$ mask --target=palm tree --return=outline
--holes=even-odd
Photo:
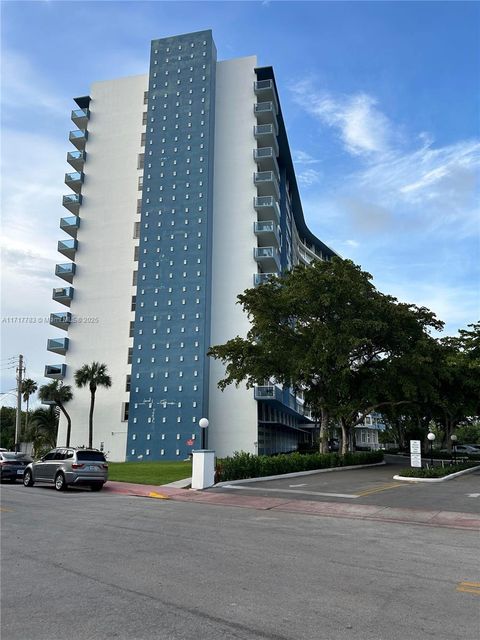
[[[92,448],[93,444],[93,416],[96,390],[99,385],[107,388],[111,387],[112,383],[110,376],[107,373],[107,365],[96,362],[92,362],[91,365],[85,364],[79,369],[76,371],[74,376],[76,385],[81,388],[88,385],[90,390],[91,397],[89,417],[89,448]]]
[[[64,405],[73,398],[73,394],[70,385],[64,385],[60,380],[54,380],[50,383],[42,386],[39,391],[39,397],[42,402],[48,402],[57,405],[64,415],[67,421],[66,447],[70,446],[71,426],[71,419]]]
[[[27,378],[22,381],[21,390],[24,402],[26,402],[27,406],[25,425],[25,433],[28,427],[29,405],[29,400],[30,396],[34,394],[37,391],[38,387],[37,383],[33,379]]]
[[[43,453],[56,446],[57,438],[59,411],[59,407],[51,405],[48,409],[40,408],[36,409],[32,414],[30,423],[31,425],[28,436],[29,440],[33,443],[34,453],[34,457],[40,457]]]

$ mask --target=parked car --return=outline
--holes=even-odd
[[[480,453],[480,448],[477,447],[473,445],[462,444],[458,444],[457,446],[456,444],[456,451],[458,455],[458,453],[471,454],[476,454]]]
[[[61,491],[66,490],[69,485],[89,485],[92,491],[100,491],[108,478],[108,466],[103,452],[94,449],[74,448],[54,448],[38,461],[30,463],[26,468],[23,477],[24,486],[31,487],[37,482],[54,484],[56,490]]]
[[[14,483],[18,479],[22,479],[24,474],[25,468],[33,459],[25,454],[5,451],[0,451],[0,480],[8,480]]]

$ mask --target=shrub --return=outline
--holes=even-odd
[[[420,468],[409,468],[401,470],[398,475],[406,477],[419,478],[439,478],[467,469],[478,466],[478,464],[470,463],[463,463],[461,464],[441,466]]]
[[[321,454],[301,454],[297,452],[272,456],[262,455],[258,456],[244,452],[235,452],[233,456],[217,460],[216,467],[216,482],[260,477],[320,469],[383,462],[384,451],[370,451],[368,452],[352,452],[343,456],[336,452]]]

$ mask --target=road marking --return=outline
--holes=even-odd
[[[150,492],[148,495],[148,497],[160,499],[169,499],[168,496],[155,492]]]
[[[363,497],[367,496],[384,491],[394,488],[406,486],[401,483],[396,482],[382,485],[368,489],[357,494],[359,497]]]
[[[305,495],[309,495],[327,497],[335,497],[340,498],[355,499],[359,497],[358,495],[347,494],[333,493],[314,492],[314,491],[274,488],[267,488],[255,487],[236,485],[225,485],[221,488],[227,489],[242,490],[252,491],[288,493]]]
[[[480,582],[474,582],[464,581],[458,583],[456,589],[457,592],[463,592],[475,594],[480,596]]]
[[[478,498],[480,497],[480,493],[470,493],[472,494],[467,494],[466,493],[467,497],[474,498]]]
[[[307,486],[307,484],[305,483],[303,484],[295,484],[289,485],[290,488],[301,487]]]
[[[9,512],[12,510],[7,508],[1,507],[0,507],[0,511],[3,512]]]

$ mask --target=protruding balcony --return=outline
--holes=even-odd
[[[269,247],[258,247],[254,248],[254,257],[259,264],[261,265],[263,270],[270,272],[280,271],[280,258],[279,253],[276,247],[271,246]]]
[[[69,307],[74,296],[74,287],[66,287],[64,288],[54,288],[53,290],[52,299],[57,302]]]
[[[258,125],[254,126],[254,135],[260,147],[273,147],[275,151],[277,157],[279,153],[278,140],[277,142],[278,129],[275,123],[270,123],[266,124]]]
[[[67,161],[72,167],[78,171],[82,170],[85,162],[86,156],[86,151],[71,151],[67,153]]]
[[[84,172],[78,172],[66,173],[65,176],[65,184],[71,188],[76,194],[80,193],[81,189],[84,179]]]
[[[280,221],[280,210],[277,202],[274,197],[270,196],[264,196],[260,197],[254,197],[254,207],[257,212],[259,220],[264,221],[268,221],[273,219],[278,225]]]
[[[264,284],[273,279],[278,277],[278,273],[260,273],[258,274],[254,274],[254,286],[258,286],[262,284]]]
[[[63,196],[62,205],[67,209],[73,214],[78,215],[80,206],[82,203],[82,194],[69,194]]]
[[[278,103],[274,83],[270,78],[266,80],[256,81],[254,84],[254,91],[260,102],[266,101],[270,101],[274,103],[277,113],[278,111]]]
[[[61,278],[67,282],[71,284],[73,280],[76,270],[76,263],[64,263],[62,264],[57,264],[55,268],[55,275]]]
[[[50,325],[62,330],[67,331],[70,324],[72,320],[72,314],[69,312],[61,312],[57,313],[51,313],[50,316],[50,322],[49,320]]]
[[[88,123],[89,115],[89,109],[87,108],[72,110],[71,115],[71,119],[74,124],[80,129],[86,129]]]
[[[272,220],[268,221],[258,221],[254,222],[254,232],[258,239],[259,246],[270,246],[272,245],[278,248],[280,245],[280,238],[279,234],[278,225]]]
[[[45,377],[53,379],[64,379],[66,372],[66,364],[62,364],[58,365],[45,365],[44,376]]]
[[[274,171],[277,178],[279,178],[279,170],[278,165],[275,154],[275,150],[271,147],[262,147],[254,150],[254,159],[257,164],[262,171]]]
[[[254,112],[257,119],[258,124],[262,124],[273,123],[276,125],[276,117],[277,111],[276,104],[271,101],[266,102],[259,102],[254,105]]]
[[[66,239],[68,240],[58,241],[57,248],[58,252],[70,259],[73,260],[75,256],[78,245],[78,241],[75,239]]]
[[[254,396],[256,400],[273,400],[282,401],[282,390],[274,385],[268,385],[264,386],[254,386]]]
[[[79,150],[85,150],[86,143],[88,136],[88,130],[83,129],[76,130],[70,131],[69,135],[69,139],[72,144]]]
[[[61,355],[65,355],[68,349],[69,343],[69,339],[67,336],[66,338],[52,339],[47,339],[47,350],[54,353]]]
[[[256,172],[254,175],[254,181],[259,196],[268,196],[270,195],[274,197],[278,200],[280,199],[280,191],[278,181],[273,171],[264,171],[262,172]]]
[[[77,232],[79,228],[80,224],[80,218],[77,216],[71,216],[65,217],[60,219],[60,228],[62,230],[73,238],[77,238]]]

